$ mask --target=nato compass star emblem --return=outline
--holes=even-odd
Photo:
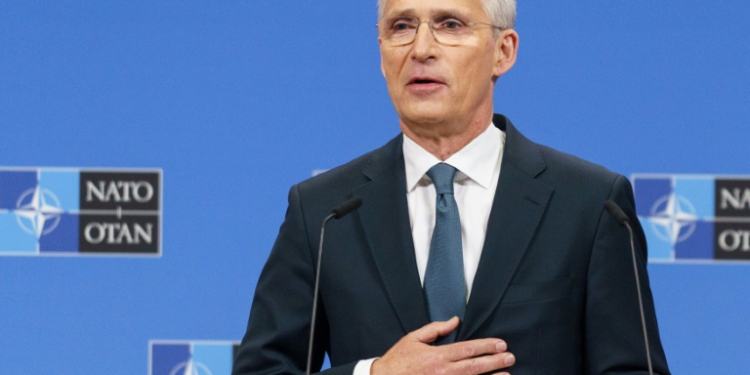
[[[44,235],[51,233],[57,226],[60,221],[60,215],[63,211],[57,197],[49,190],[37,186],[36,188],[28,189],[19,197],[14,211],[18,223],[25,232],[35,235],[37,239]]]
[[[169,375],[213,375],[209,369],[203,364],[199,362],[195,361],[191,357],[191,359],[185,362],[179,364],[172,369]]]
[[[695,209],[691,202],[684,197],[672,193],[657,200],[651,208],[651,214],[648,219],[651,224],[655,234],[661,239],[674,245],[685,240],[691,236],[695,230],[698,219]]]

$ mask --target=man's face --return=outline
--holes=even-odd
[[[493,78],[505,72],[498,70],[498,45],[491,27],[477,27],[471,36],[457,46],[447,46],[437,42],[430,31],[429,26],[423,22],[419,27],[413,43],[401,46],[392,46],[386,41],[379,38],[383,71],[390,95],[396,110],[403,123],[428,124],[468,120],[479,111],[492,111]],[[387,0],[382,19],[398,16],[413,17],[423,21],[439,21],[452,16],[463,23],[476,21],[491,23],[483,8],[480,0]]]

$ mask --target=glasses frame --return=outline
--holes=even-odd
[[[416,25],[413,37],[409,42],[395,44],[382,36],[380,36],[383,40],[388,41],[388,45],[392,47],[396,47],[408,45],[414,43],[419,32],[420,26],[424,23],[426,23],[434,40],[438,43],[447,46],[456,46],[461,45],[461,43],[451,44],[446,43],[437,36],[433,24],[434,20],[423,20],[416,17],[396,17],[396,18],[416,20]],[[466,22],[466,26],[471,27],[479,25],[486,26],[502,31],[507,29],[504,27],[498,26],[490,23],[477,21]],[[375,24],[376,27],[380,33],[380,24]]]

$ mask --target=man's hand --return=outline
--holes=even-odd
[[[461,342],[440,346],[430,346],[432,342],[456,329],[459,323],[459,318],[455,317],[447,321],[431,323],[406,335],[400,340],[382,357],[374,361],[371,367],[370,375],[432,375],[436,374],[447,375],[476,375],[496,371],[512,366],[516,362],[513,354],[506,352],[507,346],[505,342],[499,339],[491,338]]]

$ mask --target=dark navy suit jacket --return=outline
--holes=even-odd
[[[484,247],[458,340],[493,337],[504,339],[518,360],[508,371],[514,375],[587,374],[647,374],[647,369],[628,234],[603,208],[605,200],[612,199],[625,210],[633,224],[638,246],[637,260],[644,291],[646,318],[656,373],[669,374],[658,331],[653,302],[645,269],[646,251],[644,235],[635,213],[631,186],[627,179],[596,165],[529,141],[503,116],[496,114],[492,122],[507,134],[498,186],[490,214]],[[326,231],[313,368],[320,368],[326,351],[332,366],[326,373],[350,375],[357,361],[383,355],[398,339],[430,322],[415,260],[407,207],[402,136],[398,136],[381,148],[290,188],[288,213],[258,282],[247,330],[235,361],[234,374],[304,374],[308,343],[315,265],[321,222],[334,206],[357,194],[364,204],[353,214],[329,223]]]

